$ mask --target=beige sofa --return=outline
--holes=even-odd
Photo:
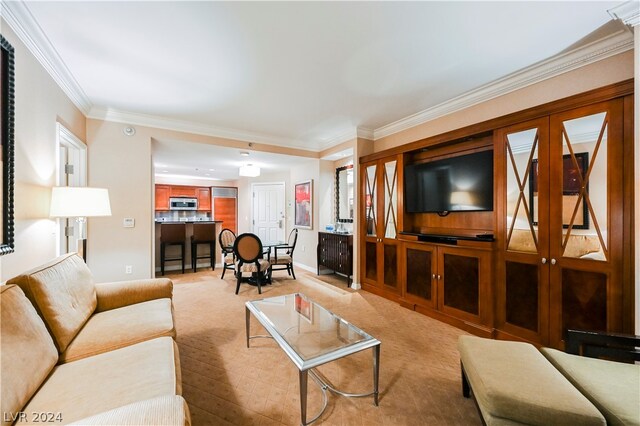
[[[1,393],[2,425],[17,424],[118,424],[189,425],[190,421],[188,407],[181,395],[181,379],[172,308],[172,282],[167,279],[142,280],[116,283],[94,284],[89,270],[78,254],[70,254],[9,280],[0,290],[1,332]]]
[[[540,351],[533,345],[526,343],[486,339],[473,336],[460,336],[458,343],[462,368],[463,394],[469,398],[471,390],[485,425],[640,425],[640,365],[609,361],[569,354],[552,349],[544,348]]]

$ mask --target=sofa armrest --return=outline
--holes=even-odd
[[[97,305],[96,312],[100,312],[152,300],[164,298],[172,298],[173,283],[170,279],[164,278],[149,279],[104,283],[100,283],[95,285],[97,300]]]
[[[618,333],[577,330],[570,329],[566,331],[565,340],[565,351],[570,354],[596,358],[601,358],[623,362],[627,362],[640,361],[640,336],[622,334]]]
[[[191,425],[190,415],[188,407],[184,399],[180,396],[166,396],[158,397],[137,402],[94,415],[71,424],[76,425],[112,425],[116,424],[125,425],[148,425],[187,426]]]

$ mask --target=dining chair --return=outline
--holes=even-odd
[[[235,258],[233,248],[234,243],[236,239],[236,235],[231,229],[225,228],[220,232],[219,237],[219,241],[221,249],[222,255],[223,270],[221,278],[224,279],[224,276],[227,269],[234,270],[235,268]]]
[[[242,272],[251,272],[255,277],[258,291],[261,295],[261,281],[268,278],[267,275],[269,273],[270,265],[269,261],[262,258],[263,254],[262,242],[257,235],[250,233],[245,233],[238,236],[235,241],[233,247],[233,251],[236,258],[235,268],[235,272],[237,280],[236,295],[238,294],[242,279]]]
[[[274,254],[273,259],[270,254],[268,259],[271,265],[270,276],[274,270],[286,270],[290,276],[296,279],[293,267],[293,257],[298,235],[298,228],[294,228],[290,233],[288,238],[287,245],[273,246]],[[282,250],[282,253],[277,253]]]

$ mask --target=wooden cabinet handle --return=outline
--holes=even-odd
[[[543,257],[541,260],[542,265],[543,264],[546,264],[547,263],[547,259]]]

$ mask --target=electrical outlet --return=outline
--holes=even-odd
[[[126,265],[125,268],[125,273],[128,274],[132,274],[132,265]]]

